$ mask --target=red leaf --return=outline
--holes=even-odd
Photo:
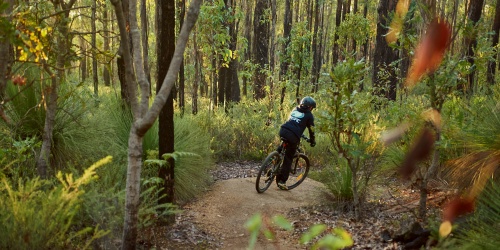
[[[475,208],[475,202],[473,198],[467,198],[457,197],[455,198],[445,205],[443,212],[443,220],[452,222],[457,218],[462,215],[464,215],[473,212]]]
[[[416,164],[420,161],[425,160],[431,153],[435,140],[435,137],[430,128],[424,128],[422,132],[413,145],[410,151],[406,155],[402,165],[399,171],[403,178],[408,179],[413,173],[416,169]]]
[[[425,73],[432,72],[438,68],[444,56],[444,54],[450,43],[451,37],[451,30],[449,24],[445,21],[437,18],[429,25],[426,33],[422,39],[416,50],[413,62],[410,68],[406,82],[406,86],[413,86]]]

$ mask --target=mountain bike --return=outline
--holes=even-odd
[[[262,193],[266,191],[274,181],[277,175],[280,173],[282,164],[285,156],[285,150],[287,146],[287,142],[281,137],[281,144],[276,151],[271,152],[265,159],[262,164],[258,173],[256,181],[256,189],[258,193]],[[289,177],[286,184],[289,190],[294,188],[301,184],[307,176],[310,166],[309,158],[304,154],[300,146],[300,141],[293,159]],[[305,139],[309,143],[310,139],[302,135],[301,139]]]

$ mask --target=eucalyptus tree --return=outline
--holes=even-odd
[[[285,0],[285,7],[283,23],[283,50],[282,48],[283,54],[281,59],[280,72],[280,81],[287,81],[289,78],[288,71],[290,63],[289,47],[290,45],[290,34],[291,36],[293,10],[292,6],[292,0]],[[286,90],[286,83],[282,88],[281,94],[280,105],[282,105],[284,101]]]
[[[468,6],[467,21],[467,25],[465,34],[465,43],[466,51],[465,55],[469,63],[472,68],[471,72],[467,76],[467,86],[464,86],[464,91],[470,93],[474,92],[473,91],[475,80],[476,68],[474,65],[474,61],[475,50],[477,46],[477,41],[478,31],[476,27],[481,17],[483,6],[484,0],[470,0]]]
[[[386,34],[388,33],[391,20],[390,15],[395,9],[396,5],[396,1],[388,0],[381,0],[378,7],[378,13],[377,28],[375,50],[373,57],[373,71],[372,80],[373,84],[376,88],[375,90],[377,94],[390,100],[395,100],[396,98],[397,76],[394,68],[391,64],[398,59],[395,50],[390,46],[386,40]]]
[[[269,45],[268,43],[270,34],[269,33],[269,19],[265,12],[270,6],[269,0],[257,0],[255,7],[253,25],[254,29],[253,48],[253,61],[257,64],[257,68],[255,69],[254,98],[258,100],[264,98],[266,95],[265,87],[266,88],[267,71],[269,70],[269,57],[268,53]]]
[[[47,178],[47,172],[52,148],[53,134],[56,113],[58,107],[57,103],[58,97],[58,87],[66,81],[66,77],[67,63],[69,59],[71,47],[70,25],[71,23],[70,14],[76,0],[70,0],[66,1],[62,0],[56,1],[57,0],[50,1],[53,7],[55,29],[54,36],[54,48],[57,53],[55,56],[55,65],[53,66],[49,65],[47,61],[42,60],[43,67],[47,72],[51,79],[51,83],[44,91],[45,98],[46,112],[44,127],[42,138],[42,144],[38,158],[36,162],[37,170],[38,174],[43,178]],[[52,69],[55,69],[55,74]]]
[[[157,95],[161,90],[164,79],[169,69],[173,56],[175,48],[175,0],[156,0],[156,7],[157,55],[157,82],[156,87]],[[175,95],[171,92],[168,96],[165,104],[162,108],[159,114],[158,140],[159,144],[159,153],[158,158],[162,159],[164,154],[170,153],[174,153],[174,106],[173,101]],[[159,204],[174,203],[174,175],[175,161],[171,157],[167,159],[168,165],[159,169],[158,177],[163,181],[161,194]],[[174,220],[174,217],[169,218]]]
[[[495,11],[495,15],[492,27],[492,31],[493,35],[492,40],[492,46],[494,50],[493,60],[490,60],[488,64],[487,79],[488,83],[492,85],[495,83],[495,76],[497,64],[498,52],[496,48],[497,48],[499,42],[500,26],[500,0],[497,0],[496,3]]]
[[[218,103],[223,105],[227,102],[238,102],[240,98],[239,84],[237,72],[237,53],[236,52],[237,36],[236,30],[237,22],[241,15],[237,14],[236,2],[233,0],[225,0],[223,8],[224,9],[223,14],[225,30],[227,30],[227,40],[225,45],[223,45],[224,48],[220,64],[218,81],[219,85],[218,88]]]
[[[130,100],[133,122],[130,131],[128,145],[128,159],[126,189],[125,215],[122,244],[122,249],[135,249],[138,230],[138,215],[139,207],[140,185],[143,151],[143,138],[147,131],[151,128],[165,105],[177,78],[184,51],[188,40],[190,32],[196,22],[202,0],[192,0],[185,21],[180,31],[175,48],[171,63],[154,100],[150,106],[150,99],[149,84],[144,69],[141,50],[141,42],[136,13],[137,13],[137,0],[130,2],[130,23],[130,33],[133,43],[128,42],[130,38],[127,31],[126,21],[120,0],[111,0],[112,4],[114,5],[120,33],[125,70],[127,82],[134,83],[127,85],[127,90]],[[133,58],[131,54],[131,48],[133,52]],[[133,47],[129,47],[132,43]]]
[[[105,55],[109,55],[110,53],[110,41],[109,20],[108,15],[109,9],[108,11],[107,1],[104,1],[101,7],[102,11],[102,15],[103,21],[102,19],[103,27],[103,51]],[[111,66],[109,62],[108,56],[104,56],[103,70],[103,81],[106,87],[111,85],[111,77],[110,72],[111,70]]]
[[[97,36],[96,21],[97,17],[96,16],[97,0],[93,0],[91,6],[91,42],[92,50],[91,48],[92,60],[92,75],[94,91],[94,95],[98,97],[98,87],[99,83],[98,78],[98,73],[97,52],[96,54],[97,48]]]

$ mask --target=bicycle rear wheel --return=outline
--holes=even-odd
[[[258,193],[262,193],[266,191],[273,182],[275,178],[275,174],[277,174],[273,171],[277,168],[275,166],[280,163],[280,157],[278,151],[273,151],[275,152],[270,153],[263,162],[258,173],[256,181],[256,189]]]
[[[309,160],[307,156],[303,154],[300,154],[294,158],[292,164],[291,169],[288,180],[287,181],[287,186],[289,190],[294,188],[301,184],[305,179],[307,177],[310,166]]]

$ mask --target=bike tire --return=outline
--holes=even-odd
[[[266,191],[274,181],[276,174],[274,171],[276,169],[275,166],[280,163],[280,154],[276,151],[274,151],[269,154],[262,163],[257,176],[256,183],[256,189],[258,193],[262,193]]]
[[[294,157],[292,164],[291,169],[287,183],[288,190],[290,190],[298,186],[304,181],[308,174],[310,167],[310,162],[307,156],[306,155],[302,153]]]

